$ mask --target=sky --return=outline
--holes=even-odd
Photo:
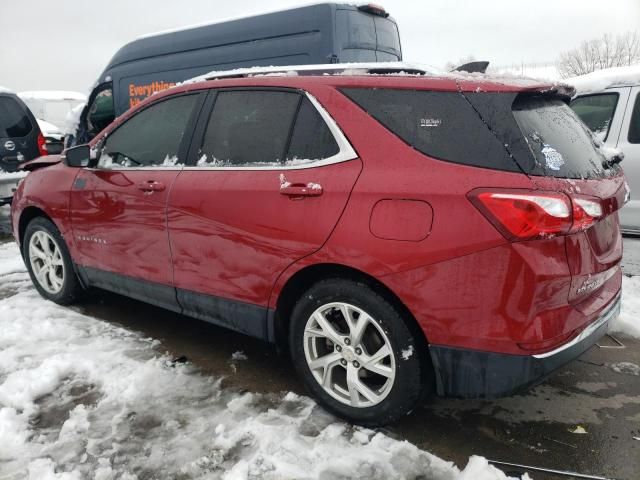
[[[230,17],[247,16],[273,10],[308,4],[305,0],[258,0],[223,2],[212,0],[111,0],[100,2],[93,0],[0,0],[0,84],[15,91],[51,89],[88,92],[111,57],[119,47],[143,34],[195,24],[220,21]],[[447,63],[472,55],[477,59],[490,60],[494,66],[507,66],[513,64],[554,62],[562,51],[578,46],[582,42],[609,33],[614,34],[640,28],[640,0],[538,0],[534,2],[521,0],[378,0],[399,24],[404,60],[442,67]]]

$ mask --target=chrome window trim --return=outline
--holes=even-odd
[[[192,165],[168,166],[128,167],[108,168],[90,168],[90,170],[131,171],[244,171],[266,171],[299,170],[313,168],[345,162],[358,158],[357,154],[337,123],[313,95],[304,90],[304,95],[308,98],[324,120],[339,148],[338,153],[330,157],[300,165],[274,165],[243,167],[226,166],[220,167],[212,167]]]

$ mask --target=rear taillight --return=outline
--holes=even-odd
[[[585,230],[592,226],[595,222],[603,216],[603,209],[600,201],[596,199],[589,199],[581,197],[572,197],[573,207],[573,225],[571,231],[574,232]]]
[[[46,142],[45,138],[42,133],[39,133],[37,140],[38,149],[40,157],[41,156],[48,155],[47,147],[46,146]]]
[[[508,240],[521,240],[552,237],[587,229],[602,216],[602,206],[597,198],[572,197],[556,192],[524,191],[520,190],[514,191],[488,190],[483,189],[470,192],[469,198],[475,205]]]

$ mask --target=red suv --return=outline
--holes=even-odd
[[[537,382],[593,345],[607,330],[608,321],[620,311],[622,245],[617,213],[629,195],[620,166],[602,156],[586,128],[567,105],[568,92],[559,87],[460,76],[400,75],[377,66],[365,75],[365,67],[334,76],[306,70],[301,75],[241,75],[191,83],[154,95],[116,120],[88,145],[67,150],[59,162],[49,157],[28,166],[32,171],[20,185],[12,207],[13,229],[35,286],[44,297],[60,304],[73,303],[87,286],[103,288],[276,343],[289,351],[295,368],[318,401],[335,414],[367,426],[387,423],[410,411],[424,393],[464,397],[504,395]]]

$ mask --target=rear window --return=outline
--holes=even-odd
[[[588,126],[591,131],[598,135],[601,140],[606,140],[616,108],[619,95],[617,93],[602,94],[590,95],[578,97],[571,102],[571,107],[584,123]]]
[[[569,106],[559,99],[548,98],[540,96],[522,96],[515,99],[512,108],[513,114],[520,129],[536,162],[535,170],[530,173],[565,178],[592,178],[602,176],[604,172],[602,163],[604,159],[595,146],[593,137]]]
[[[15,99],[10,97],[0,96],[0,137],[25,137],[31,132],[32,126],[28,116],[27,116],[23,107]]]
[[[509,155],[502,142],[490,131],[466,98],[462,94],[455,92],[440,92],[417,90],[379,89],[353,89],[341,89],[341,91],[383,125],[412,147],[425,154],[438,159],[469,165],[508,171],[521,171],[518,165]]]
[[[401,49],[398,29],[395,23],[385,18],[379,17],[375,17],[374,22],[375,22],[377,42],[377,50],[380,50],[391,53],[397,56],[401,55]]]

